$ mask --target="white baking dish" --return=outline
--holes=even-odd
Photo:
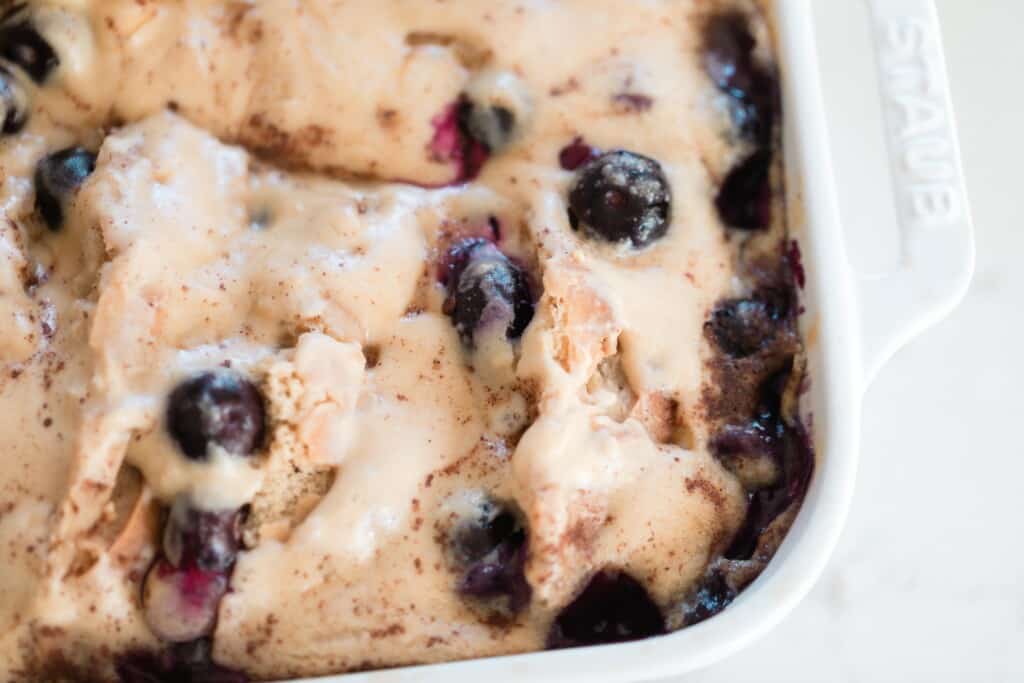
[[[822,1],[814,10],[849,14],[849,33],[844,44],[826,48],[846,52],[850,80],[843,85],[850,98],[833,121],[826,121],[810,0],[777,0],[775,8],[783,88],[790,227],[802,250],[807,276],[803,325],[808,345],[812,383],[803,405],[811,424],[819,463],[799,517],[767,570],[723,613],[703,623],[666,636],[639,642],[399,669],[319,679],[349,683],[411,681],[498,683],[505,681],[631,681],[670,676],[701,668],[734,652],[772,628],[806,594],[821,573],[838,538],[851,498],[859,453],[861,400],[870,379],[898,347],[946,315],[964,295],[973,267],[973,237],[933,0]],[[841,215],[836,177],[857,183],[858,200]],[[829,142],[830,124],[840,165],[834,165]]]

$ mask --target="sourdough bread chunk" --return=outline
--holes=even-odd
[[[795,517],[814,463],[798,408],[803,369],[791,246],[783,217],[776,78],[765,8],[752,1],[419,2],[34,0],[0,10],[0,314],[8,331],[0,342],[0,552],[0,680],[18,681],[272,680],[600,643],[655,635],[711,617],[760,573]]]

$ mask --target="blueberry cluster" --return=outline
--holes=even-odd
[[[60,60],[54,49],[35,27],[27,7],[24,3],[14,3],[0,17],[0,135],[10,135],[19,132],[28,121],[29,100],[24,77],[38,85],[44,83],[59,66]]]
[[[129,654],[118,663],[119,677],[129,683],[169,680],[241,683],[245,677],[210,663],[208,639],[241,548],[242,509],[209,510],[182,493],[168,510],[158,555],[143,581],[143,611],[155,635],[171,645],[163,654]],[[774,74],[754,58],[756,43],[746,19],[736,12],[713,16],[705,27],[703,54],[706,72],[726,99],[736,138],[752,149],[725,177],[713,202],[724,225],[737,230],[763,230],[771,224],[772,142],[778,114],[778,85]],[[673,211],[672,187],[660,161],[625,149],[601,151],[576,139],[560,153],[559,164],[573,174],[566,196],[569,227],[588,241],[643,250],[669,234]],[[784,417],[782,396],[794,372],[791,354],[788,362],[760,384],[758,406],[746,422],[726,425],[712,440],[712,451],[729,469],[737,469],[750,460],[770,460],[778,474],[770,484],[749,489],[748,516],[724,556],[730,560],[750,560],[767,527],[805,491],[813,463],[803,430]],[[477,352],[483,333],[495,332],[511,345],[522,337],[535,315],[536,288],[525,268],[501,249],[497,233],[493,239],[469,238],[449,248],[443,282],[447,292],[444,310],[467,353]],[[242,459],[259,452],[266,442],[266,406],[258,386],[236,373],[219,370],[196,374],[177,385],[168,396],[163,426],[182,457],[200,467],[221,453]],[[529,533],[522,512],[511,502],[488,499],[472,519],[462,520],[449,532],[449,543],[457,574],[455,588],[465,599],[514,617],[528,606],[532,591],[525,572],[529,551]],[[664,634],[667,620],[640,580],[611,566],[591,575],[574,598],[557,613],[546,643],[552,648],[620,642]],[[507,150],[525,125],[523,111],[486,97],[480,89],[462,94],[436,122],[435,153],[458,164],[457,183],[476,178],[489,157]],[[778,342],[791,331],[795,311],[791,289],[765,287],[747,297],[724,300],[712,310],[704,331],[718,354],[736,363],[780,353]],[[29,121],[29,88],[46,83],[60,67],[60,56],[34,26],[25,6],[17,5],[0,18],[0,134],[17,135]],[[78,145],[51,152],[38,161],[34,177],[36,212],[53,233],[65,226],[69,203],[96,167],[97,154]],[[724,609],[737,593],[724,574],[711,570],[684,604],[684,624],[698,623]]]
[[[778,114],[778,83],[774,74],[754,58],[755,41],[746,18],[738,11],[712,16],[705,26],[703,51],[705,69],[716,86],[725,96],[735,129],[741,138],[753,144],[755,150],[730,171],[720,188],[715,204],[722,222],[728,227],[743,230],[758,230],[768,228],[771,219],[770,176],[773,131]]]
[[[28,122],[30,101],[29,90],[31,85],[37,86],[44,85],[61,64],[58,54],[36,27],[26,4],[15,4],[0,17],[0,135],[13,135],[21,132]],[[38,162],[34,178],[36,194],[35,207],[44,224],[52,231],[57,232],[64,225],[67,205],[84,181],[94,170],[96,157],[94,153],[81,147],[73,146],[52,152]]]
[[[797,390],[802,376],[795,359],[799,349],[796,321],[798,310],[792,273],[783,268],[777,273],[757,273],[750,296],[721,301],[711,312],[704,329],[716,355],[723,391],[754,398],[752,409],[743,400],[730,407],[728,420],[711,440],[711,450],[727,469],[736,474],[748,492],[747,517],[723,556],[728,560],[748,560],[754,557],[765,532],[776,518],[804,495],[813,467],[813,456],[805,431],[797,416],[788,413],[785,402]],[[756,42],[746,17],[737,11],[712,16],[704,27],[704,66],[710,78],[725,97],[738,138],[751,149],[726,175],[715,198],[716,210],[724,226],[743,231],[765,230],[772,224],[771,173],[774,155],[774,131],[780,105],[776,75],[755,58]],[[683,623],[696,623],[722,610],[737,593],[724,574],[712,569],[684,605]]]
[[[791,358],[776,372],[763,381],[759,388],[759,400],[753,416],[745,424],[728,426],[712,440],[712,452],[727,466],[741,462],[745,459],[765,458],[774,466],[777,473],[771,482],[759,485],[748,491],[748,506],[746,519],[724,554],[725,559],[744,560],[752,558],[764,533],[775,519],[797,501],[801,500],[809,484],[814,465],[813,453],[807,432],[796,418],[788,418],[784,415],[783,400],[790,389],[795,370]]]
[[[240,509],[210,510],[199,507],[188,493],[181,493],[173,503],[165,523],[160,554],[146,576],[143,594],[143,607],[149,625],[162,640],[173,643],[185,643],[208,636],[214,627],[219,602],[228,589],[230,577],[240,546],[240,526],[243,513]],[[185,458],[203,464],[217,448],[232,457],[248,457],[263,445],[265,429],[264,401],[259,389],[248,380],[229,371],[203,372],[180,383],[170,394],[167,404],[165,424],[169,435]]]

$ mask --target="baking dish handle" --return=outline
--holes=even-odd
[[[876,65],[875,75],[882,106],[880,126],[885,149],[879,153],[888,157],[889,179],[873,178],[874,187],[885,187],[882,197],[861,197],[861,201],[879,201],[873,221],[848,221],[847,210],[842,211],[850,263],[853,270],[861,334],[861,356],[864,387],[871,382],[882,365],[905,343],[949,314],[965,295],[974,267],[973,229],[965,185],[936,7],[933,0],[867,0]]]

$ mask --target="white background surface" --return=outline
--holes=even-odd
[[[990,682],[1024,682],[1024,0],[939,0],[978,247],[977,271],[968,296],[952,317],[907,347],[885,367],[865,399],[863,450],[857,492],[845,533],[827,571],[811,594],[773,633],[750,648],[709,670],[680,679],[678,683],[729,683]],[[842,75],[823,73],[825,81]]]

